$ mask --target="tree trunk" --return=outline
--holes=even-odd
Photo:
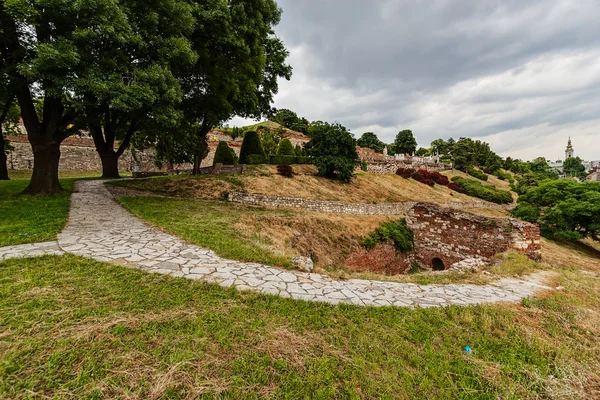
[[[22,192],[25,194],[56,194],[63,191],[58,179],[58,171],[60,156],[60,144],[56,143],[32,144],[34,158],[34,164],[32,177],[28,187]]]
[[[201,163],[202,160],[201,160],[200,156],[196,154],[195,156],[194,154],[194,162],[192,174],[195,175],[199,174]]]
[[[7,157],[5,151],[4,145],[4,141],[0,135],[0,140],[2,144],[1,148],[0,149],[0,180],[9,180],[7,162]]]
[[[116,152],[112,151],[99,153],[101,159],[103,173],[101,178],[120,178],[118,168],[118,164],[119,156]]]

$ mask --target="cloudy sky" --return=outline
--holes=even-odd
[[[384,142],[391,142],[399,129],[412,129],[420,146],[428,147],[435,138],[470,137],[488,141],[500,155],[529,159],[541,156],[554,160],[563,158],[567,140],[571,135],[576,154],[587,160],[600,158],[600,4],[598,0],[511,0],[278,0],[284,14],[276,32],[290,50],[289,61],[295,70],[291,82],[282,81],[274,103],[276,108],[289,108],[310,120],[338,121],[347,127],[358,137],[365,131],[374,131]],[[229,123],[244,125],[238,118]]]

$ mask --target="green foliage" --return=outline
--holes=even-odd
[[[488,175],[481,171],[471,166],[467,167],[467,173],[471,176],[483,181],[487,181],[488,179]]]
[[[411,155],[416,152],[417,147],[417,143],[415,138],[411,130],[401,130],[397,135],[395,139],[393,148],[395,154],[407,154]]]
[[[263,162],[260,162],[259,164],[264,162],[265,157],[265,153],[260,139],[256,131],[249,131],[245,133],[240,153],[239,162],[242,164],[254,164],[257,162],[250,162],[249,156],[254,155],[262,157]],[[255,157],[254,156],[253,161],[255,161],[259,158]]]
[[[537,222],[540,216],[540,210],[537,206],[525,203],[521,203],[512,210],[512,215],[523,220],[534,223]]]
[[[448,155],[448,154],[451,149],[451,144],[446,141],[445,140],[440,138],[435,140],[431,142],[431,148],[432,154],[437,154],[441,156]]]
[[[305,153],[312,157],[313,164],[317,167],[319,175],[331,178],[336,178],[344,182],[349,182],[353,176],[354,167],[358,157],[356,150],[356,142],[349,131],[339,123],[331,124],[319,121],[312,124],[310,128],[310,132],[311,141],[305,145]]]
[[[452,181],[461,187],[463,192],[468,195],[474,197],[499,204],[508,204],[514,202],[511,193],[507,191],[500,190],[490,185],[486,185],[474,180],[457,176],[452,178]]]
[[[298,143],[295,148],[295,155],[299,157],[302,157],[304,154],[303,148]]]
[[[431,155],[431,150],[426,148],[420,147],[415,153],[416,156],[423,157]]]
[[[582,162],[581,158],[577,157],[569,158],[563,162],[563,170],[565,175],[578,178],[578,179],[583,180],[586,178],[586,170]]]
[[[368,163],[366,161],[362,161],[361,164],[361,169],[363,172],[367,172],[368,170]]]
[[[237,160],[236,159],[235,151],[228,146],[227,142],[221,140],[218,145],[216,150],[214,159],[213,164],[221,163],[227,165],[235,165]]]
[[[271,111],[270,118],[273,122],[276,122],[285,127],[291,130],[302,133],[307,134],[309,133],[309,122],[304,118],[299,118],[296,113],[288,109],[275,109]]]
[[[363,240],[362,245],[367,248],[373,248],[379,244],[384,242],[393,241],[395,247],[398,251],[405,252],[411,251],[414,247],[414,234],[410,228],[406,225],[406,221],[403,217],[400,221],[391,221],[383,223],[379,226],[375,232],[371,233],[368,237]]]
[[[269,159],[267,156],[265,156],[257,154],[251,154],[247,156],[247,160],[246,164],[253,165],[257,165],[264,164],[268,163]]]
[[[373,150],[382,154],[386,144],[379,140],[376,134],[372,132],[365,132],[357,141],[357,146],[364,148],[368,148]]]
[[[291,142],[288,138],[283,138],[280,142],[277,151],[277,155],[282,156],[290,156],[295,157],[296,155],[294,148]]]
[[[506,180],[512,184],[514,183],[514,179],[512,175],[509,173],[505,172],[500,169],[499,169],[494,172],[498,179],[502,180]]]
[[[559,179],[557,180],[545,180],[536,187],[531,188],[519,198],[519,205],[514,212],[516,216],[525,217],[529,220],[539,222],[543,236],[553,238],[562,238],[570,240],[575,240],[590,236],[593,240],[599,240],[600,228],[600,182],[585,182],[581,183],[567,179]],[[530,210],[538,209],[537,218],[535,213]]]
[[[277,154],[279,145],[281,141],[284,137],[285,129],[281,127],[277,129],[270,129],[259,127],[259,134],[264,151],[266,155],[273,155]]]

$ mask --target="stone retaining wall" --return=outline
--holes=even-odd
[[[452,165],[443,163],[433,162],[434,163],[415,162],[395,161],[389,160],[391,161],[367,161],[367,172],[377,174],[395,174],[398,168],[411,168],[417,170],[421,169],[429,171],[435,171],[452,170]],[[361,170],[361,165],[357,166],[357,170]]]
[[[295,208],[308,209],[308,210],[346,214],[371,215],[405,215],[417,202],[405,202],[372,204],[350,203],[336,201],[314,200],[280,196],[271,196],[238,192],[231,192],[228,196],[229,201],[249,205]],[[448,203],[440,204],[441,207],[460,210],[467,209],[508,209],[507,205],[501,205],[490,203],[455,203]]]

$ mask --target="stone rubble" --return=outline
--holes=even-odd
[[[101,180],[76,182],[72,196],[69,222],[56,242],[0,248],[0,260],[15,257],[70,253],[98,260],[137,268],[149,272],[215,283],[223,287],[235,287],[240,290],[250,290],[294,299],[338,304],[342,303],[364,306],[430,307],[505,302],[515,303],[540,291],[551,289],[542,284],[544,272],[533,275],[526,280],[512,279],[502,279],[486,286],[463,284],[437,285],[426,285],[354,279],[338,281],[323,275],[313,273],[283,270],[255,263],[246,263],[224,259],[209,250],[188,243],[174,236],[162,232],[142,222],[119,205]]]

